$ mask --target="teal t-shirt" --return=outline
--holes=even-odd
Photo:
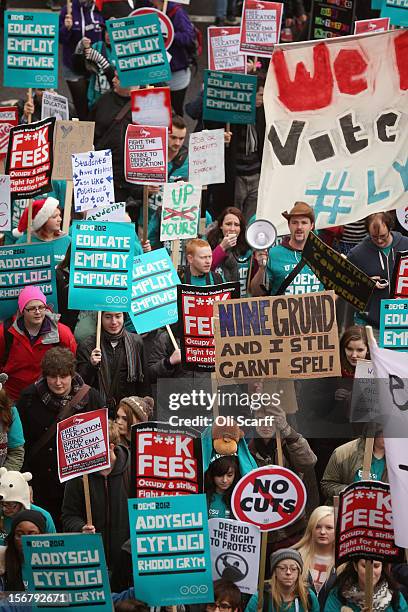
[[[221,518],[219,519],[225,518],[225,519],[229,518],[233,518],[231,512],[227,507],[223,499],[223,494],[214,493],[211,500],[208,511],[208,518]]]
[[[7,433],[8,439],[8,448],[16,448],[24,445],[25,441],[21,421],[17,409],[14,405],[11,410],[12,416],[12,422],[10,427]]]
[[[64,258],[66,254],[67,250],[71,243],[71,236],[65,235],[51,241],[47,242],[47,244],[50,242],[53,244],[54,248],[55,264],[58,265]],[[38,243],[45,242],[36,236],[36,234],[32,233],[31,238],[31,243]],[[16,244],[26,244],[27,240],[26,233],[17,240]]]
[[[282,245],[278,245],[270,249],[266,270],[269,283],[270,294],[274,296],[285,279],[297,265],[301,261],[302,253]],[[324,291],[324,287],[309,266],[305,265],[286,290],[284,294],[291,294],[296,295],[320,291]]]
[[[56,528],[53,519],[48,511],[32,503],[30,509],[40,512],[44,516],[46,523],[46,528],[45,533],[51,534],[52,533],[56,533]],[[3,516],[3,533],[0,533],[0,545],[4,545],[4,540],[6,536],[10,533],[13,517],[9,517]]]
[[[207,282],[207,275],[203,274],[205,275],[195,276],[191,275],[191,282],[188,284],[194,285],[192,286],[199,287],[208,286],[208,284],[213,285],[215,284],[214,279],[213,273],[209,271],[210,283]]]
[[[378,459],[373,454],[370,470],[370,474],[369,479],[373,480],[382,481],[382,476],[386,466],[385,457]],[[354,482],[359,482],[362,478],[362,468],[355,473]]]

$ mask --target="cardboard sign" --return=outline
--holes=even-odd
[[[103,221],[122,222],[126,222],[126,202],[118,202],[116,203],[112,203],[105,206],[96,208],[86,212],[86,219],[92,221]]]
[[[128,499],[134,582],[137,586],[138,597],[150,606],[183,605],[205,603],[214,599],[209,540],[206,495],[197,495],[164,497],[159,500]]]
[[[38,286],[47,298],[47,303],[52,304],[55,312],[58,312],[55,270],[54,248],[52,242],[45,242],[36,244],[0,247],[0,321],[16,313],[18,306],[18,298],[21,291],[25,286],[31,285]]]
[[[125,143],[125,176],[127,181],[131,183],[147,185],[162,184],[167,182],[168,133],[168,129],[164,127],[141,126],[129,125],[126,130]]]
[[[160,241],[196,238],[198,233],[198,226],[200,215],[201,187],[191,183],[177,182],[175,183],[165,183],[163,193],[162,210],[160,230]]]
[[[51,176],[53,161],[53,139],[55,118],[49,118],[44,120],[27,125],[21,125],[11,128],[7,153],[5,173],[11,176],[11,192],[14,199],[29,198],[52,191]]]
[[[138,333],[146,333],[165,325],[173,324],[178,321],[177,302],[177,285],[181,282],[166,249],[163,248],[135,257],[133,261],[132,300],[130,315],[133,324]]]
[[[404,28],[408,28],[408,0],[383,0],[381,6],[381,17],[389,17],[391,21],[392,25],[397,26]]]
[[[240,51],[246,53],[266,57],[271,57],[273,51],[274,45],[279,42],[283,10],[283,4],[278,2],[274,2],[254,0],[245,0],[243,8],[241,25],[240,46]]]
[[[189,181],[197,185],[207,185],[225,182],[225,156],[224,133],[223,129],[205,130],[200,132],[192,133],[189,139]]]
[[[283,467],[270,465],[250,471],[242,478],[238,482],[234,489],[231,500],[231,507],[236,518],[240,521],[258,526],[262,532],[267,531],[272,531],[286,527],[294,522],[302,515],[306,502],[307,496],[305,487],[301,479],[292,471]]]
[[[342,6],[335,5],[329,0],[325,1],[317,0],[312,0],[309,36],[310,39],[326,39],[353,34],[353,26],[357,0],[348,0],[340,5]]]
[[[403,251],[401,252],[397,252],[395,259],[395,263],[391,281],[391,285],[390,289],[391,297],[396,298],[408,298],[408,251]]]
[[[344,299],[359,311],[365,311],[376,283],[366,274],[317,237],[313,232],[310,232],[302,253],[302,257],[313,271],[324,286],[325,290],[333,290],[336,294]]]
[[[76,154],[90,151],[93,147],[94,133],[95,122],[73,121],[56,121],[55,128],[55,139],[54,160],[52,176],[52,180],[72,180],[72,154]]]
[[[240,37],[240,30],[239,26],[220,27],[214,27],[212,26],[207,29],[208,35],[208,66],[210,70],[217,71],[246,73],[246,57],[240,53],[239,45]]]
[[[44,11],[29,12],[15,11],[5,11],[4,17],[5,43],[4,66],[4,85],[9,87],[32,88],[58,88],[58,49],[59,27],[58,14]]]
[[[260,531],[257,526],[233,520],[213,518],[208,520],[212,565],[213,580],[223,579],[235,583],[241,592],[251,594],[256,592],[258,587],[259,559],[261,543]]]
[[[72,226],[72,248],[70,264],[69,295],[69,308],[83,310],[100,310],[117,312],[129,311],[131,303],[132,269],[131,263],[133,259],[135,237],[133,224],[104,222],[100,224],[88,221],[75,221]]]
[[[172,126],[172,113],[170,91],[169,87],[156,87],[156,88],[133,90],[131,92],[132,118],[132,123],[136,125],[147,125],[167,127],[171,132]]]
[[[240,378],[308,378],[341,376],[334,292],[329,291],[295,296],[286,296],[241,299],[223,303],[217,302],[214,307],[215,351],[215,364],[217,377],[229,379]]]
[[[110,467],[110,461],[108,427],[108,414],[107,409],[101,409],[77,414],[57,423],[57,450],[58,474],[60,482],[64,482],[81,475],[99,471]]]
[[[6,155],[8,147],[9,137],[10,132],[11,128],[18,125],[18,111],[17,107],[13,106],[7,106],[5,107],[0,107],[0,159],[3,159]]]
[[[361,20],[355,21],[355,25],[354,34],[361,34],[379,32],[388,31],[390,28],[390,18],[376,18],[372,19]]]
[[[107,21],[107,28],[112,46],[113,59],[122,87],[152,84],[170,80],[171,74],[160,26],[160,22],[157,14],[153,13],[118,19],[111,19]]]
[[[214,332],[213,326],[214,306],[217,302],[228,300],[239,295],[239,282],[231,282],[218,285],[199,287],[188,285],[178,285],[178,308],[181,331],[180,335],[182,360],[183,366],[187,368],[197,370],[212,371],[215,363]]]
[[[255,76],[237,74],[204,70],[204,89],[203,116],[204,120],[210,120],[227,123],[244,124],[251,124],[255,123],[256,101],[256,94],[257,80]]]
[[[115,198],[113,182],[112,153],[110,149],[105,150],[91,151],[72,155],[72,170],[74,194],[74,204],[75,212],[80,212],[91,209],[108,205],[114,202]]]
[[[141,7],[131,12],[129,16],[142,15],[156,15],[159,19],[160,24],[160,28],[164,41],[165,49],[169,50],[174,40],[175,33],[173,23],[168,15],[164,12],[156,8],[152,7]]]
[[[43,605],[51,612],[59,612],[63,606],[70,606],[84,610],[88,608],[94,612],[112,612],[112,599],[103,543],[101,534],[58,534],[49,535],[23,536],[22,540],[25,565],[27,571],[28,589],[34,596],[38,595],[37,605],[44,601],[49,603]]]
[[[287,221],[282,216],[282,212],[290,210],[296,201],[304,201],[314,209],[317,229],[342,225],[358,221],[372,213],[399,208],[406,204],[406,188],[404,171],[406,156],[400,152],[408,149],[408,131],[401,128],[398,118],[406,112],[405,56],[408,33],[396,30],[373,35],[345,36],[317,42],[308,42],[276,46],[272,58],[265,87],[264,102],[266,121],[266,135],[258,197],[257,217],[267,219],[274,224],[279,235],[287,234]],[[271,193],[280,194],[271,207]]]
[[[58,120],[62,120],[69,121],[69,114],[68,99],[64,96],[51,92],[44,91],[42,95],[41,118],[42,119],[49,117],[54,117]]]
[[[203,473],[201,439],[200,434],[194,429],[174,427],[166,423],[147,422],[134,425],[131,431],[131,455],[132,459],[131,496],[141,498],[159,497],[165,495],[185,495],[201,493],[203,489]]]
[[[11,186],[10,181],[10,177],[7,175],[0,175],[0,233],[7,231],[11,231],[11,203],[10,190]]]
[[[380,317],[380,326],[379,347],[408,352],[408,299],[395,299],[393,300],[381,300]],[[407,284],[408,286],[408,277]]]
[[[395,545],[392,514],[392,502],[389,484],[375,481],[361,481],[350,484],[340,493],[339,506],[336,530],[336,542],[335,546],[336,566],[354,559],[362,558],[386,562],[395,562],[403,560],[403,551]]]

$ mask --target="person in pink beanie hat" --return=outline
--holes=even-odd
[[[23,389],[37,380],[41,373],[41,362],[43,357],[48,350],[56,346],[69,348],[74,355],[76,351],[76,342],[70,328],[58,322],[60,315],[52,312],[47,306],[46,297],[39,287],[33,286],[26,286],[20,293],[18,300],[18,309],[16,315],[4,321],[0,326],[0,364],[8,378],[5,386],[8,393],[13,400],[18,399]]]

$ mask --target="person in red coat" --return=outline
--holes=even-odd
[[[67,348],[75,355],[77,346],[74,336],[68,327],[58,322],[59,316],[47,308],[46,297],[38,287],[32,286],[26,286],[19,295],[17,315],[0,324],[0,365],[8,377],[5,387],[10,397],[14,400],[18,399],[22,390],[29,385],[35,382],[41,375],[41,361],[47,351],[56,346]]]

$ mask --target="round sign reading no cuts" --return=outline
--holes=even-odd
[[[292,471],[283,467],[271,465],[255,469],[245,475],[237,484],[233,492],[231,504],[234,515],[238,520],[256,525],[263,531],[272,531],[286,527],[298,519],[304,510],[307,495],[305,487],[301,479]]]

